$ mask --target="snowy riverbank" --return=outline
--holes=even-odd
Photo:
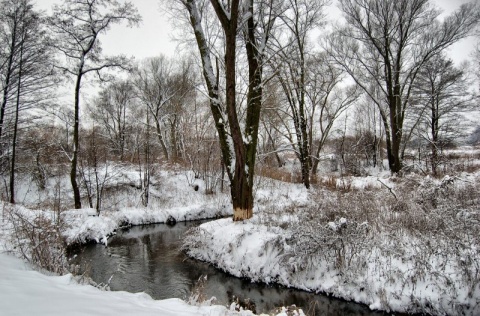
[[[399,179],[383,175],[375,177],[326,179],[327,186],[336,186],[336,190],[317,188],[308,191],[300,185],[259,178],[255,193],[255,216],[248,221],[235,223],[229,218],[208,222],[191,231],[185,239],[184,248],[191,257],[206,261],[235,276],[249,278],[255,282],[277,283],[287,286],[315,292],[323,292],[342,298],[366,304],[372,309],[400,312],[425,313],[444,315],[475,315],[480,313],[480,212],[479,173],[444,178],[440,180],[412,175]],[[97,217],[93,209],[71,210],[58,213],[49,209],[41,210],[3,204],[0,234],[0,251],[19,252],[28,241],[15,234],[15,221],[32,222],[39,218],[60,223],[59,235],[70,244],[92,241],[108,244],[108,238],[121,226],[166,222],[170,216],[178,220],[189,220],[220,217],[231,214],[227,194],[205,195],[200,181],[198,192],[182,173],[162,172],[152,189],[155,197],[147,207],[142,207],[137,191],[131,184],[138,180],[121,180],[125,172],[111,182],[115,195],[108,197],[104,210]],[[33,203],[41,193],[30,188],[24,195]]]
[[[68,184],[59,185],[66,179],[50,179],[46,190],[39,190],[27,180],[19,187],[23,204],[31,207],[0,202],[0,264],[2,268],[0,278],[0,302],[3,312],[9,315],[92,315],[240,315],[255,315],[234,304],[230,306],[208,306],[209,302],[197,302],[194,298],[191,306],[178,298],[158,301],[151,299],[146,293],[135,293],[102,291],[92,286],[77,284],[76,278],[69,274],[61,276],[48,276],[32,270],[30,264],[13,256],[31,258],[38,255],[38,250],[47,252],[54,269],[62,270],[62,266],[69,266],[60,251],[64,241],[69,245],[86,243],[92,241],[108,245],[108,238],[113,235],[118,228],[127,225],[140,225],[156,223],[164,223],[171,217],[179,221],[213,218],[231,215],[227,194],[205,195],[201,181],[192,181],[183,173],[169,171],[163,172],[155,179],[156,185],[152,188],[153,196],[149,207],[142,207],[138,191],[132,184],[137,183],[136,174],[125,169],[110,179],[109,187],[117,188],[112,194],[105,197],[104,209],[97,217],[95,209],[69,210],[58,212],[49,208],[41,209],[32,207],[47,204],[49,200],[54,198],[54,188],[56,183],[61,189],[62,200],[69,197]],[[34,228],[36,234],[23,235]],[[285,315],[281,307],[276,314]],[[40,236],[46,240],[38,240]],[[302,311],[296,314],[303,315]]]
[[[12,256],[0,253],[0,303],[3,315],[37,315],[41,316],[72,315],[100,315],[137,315],[190,316],[199,315],[219,316],[232,315],[245,316],[254,315],[249,311],[239,311],[231,310],[223,306],[192,306],[179,299],[154,300],[145,293],[131,293],[120,291],[102,291],[92,286],[78,284],[70,274],[59,276],[49,276],[33,270],[30,265]]]
[[[334,194],[330,192],[312,194],[292,211],[287,207],[257,213],[252,219],[244,222],[233,222],[229,219],[222,219],[206,223],[191,231],[185,240],[184,248],[189,256],[208,262],[237,277],[245,277],[257,282],[275,283],[309,291],[327,293],[334,296],[368,305],[371,309],[397,312],[422,313],[441,315],[480,315],[480,255],[479,251],[480,215],[478,187],[479,176],[465,174],[455,179],[449,177],[439,180],[410,177],[390,185],[391,193],[372,190]]]

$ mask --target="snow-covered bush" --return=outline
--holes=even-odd
[[[10,242],[13,247],[14,251],[18,252],[24,259],[48,271],[61,274],[67,272],[66,244],[64,239],[61,234],[64,224],[61,220],[54,221],[42,211],[36,212],[22,208],[4,204],[4,215],[11,226]]]
[[[318,260],[318,256],[321,256],[323,260],[332,262],[334,267],[342,271],[351,267],[352,259],[359,255],[366,245],[366,242],[360,242],[367,238],[369,229],[369,225],[367,222],[359,223],[352,221],[348,221],[346,218],[342,217],[326,223],[319,221],[311,221],[309,225],[296,226],[293,230],[292,239],[289,241],[296,247],[295,256],[298,266],[310,265],[310,260]]]

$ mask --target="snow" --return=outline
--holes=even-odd
[[[121,291],[109,292],[100,290],[90,285],[82,285],[77,283],[71,274],[60,276],[48,276],[34,270],[21,260],[0,252],[0,300],[2,315],[103,315],[107,316],[114,315],[160,315],[164,316],[201,315],[221,316],[226,315],[254,315],[248,311],[233,311],[221,306],[192,306],[179,299],[155,300],[145,293],[130,293]]]
[[[32,209],[19,205],[12,205],[0,202],[0,281],[0,304],[5,315],[117,315],[255,315],[234,304],[230,306],[210,306],[210,300],[190,305],[180,299],[154,300],[146,293],[108,292],[89,285],[79,284],[71,274],[60,276],[45,275],[36,271],[27,263],[11,255],[22,256],[19,245],[28,244],[28,240],[24,240],[15,235],[12,219],[19,215],[31,224],[38,218],[44,218],[53,222],[58,221],[62,223],[61,233],[68,244],[83,243],[92,241],[108,245],[108,238],[122,225],[139,225],[165,222],[170,215],[179,221],[200,219],[231,215],[232,211],[227,193],[218,193],[214,195],[205,195],[203,182],[192,177],[188,172],[168,171],[160,171],[153,179],[152,190],[157,197],[148,207],[143,207],[137,195],[131,193],[139,190],[133,187],[139,180],[139,173],[126,167],[117,168],[112,167],[107,186],[121,191],[123,205],[127,200],[130,207],[121,207],[115,198],[107,197],[103,204],[105,208],[98,217],[96,210],[91,208],[66,210],[58,213],[50,209]],[[40,190],[26,177],[19,177],[18,190],[23,193],[23,203],[30,206],[43,205],[55,196],[55,188],[58,183],[69,183],[67,178],[49,178],[45,190]],[[69,199],[68,185],[62,186],[61,199]],[[198,184],[200,188],[197,192],[192,188],[192,184]]]
[[[248,278],[255,282],[278,283],[285,286],[316,292],[324,292],[334,296],[366,304],[372,309],[402,312],[445,314],[452,315],[477,315],[480,311],[480,285],[478,278],[479,267],[477,263],[480,259],[476,244],[478,236],[469,231],[465,239],[459,238],[449,242],[448,232],[456,233],[455,225],[462,225],[463,219],[469,219],[475,226],[480,216],[480,210],[473,208],[468,211],[460,209],[451,211],[442,209],[427,216],[453,216],[445,221],[458,219],[456,223],[450,222],[451,227],[425,232],[374,229],[369,222],[356,222],[346,216],[340,216],[333,221],[326,221],[324,226],[313,227],[310,232],[304,222],[313,216],[307,212],[302,218],[302,209],[306,209],[313,204],[314,195],[293,184],[270,183],[257,190],[256,199],[257,206],[252,219],[239,223],[224,219],[204,223],[184,239],[184,245],[188,255],[213,264],[220,269],[235,276]],[[453,184],[454,177],[446,176],[440,180],[407,176],[405,182],[422,182],[418,190],[425,189],[424,196]],[[459,174],[455,186],[478,183],[479,174]],[[371,184],[376,182],[373,177],[353,179],[357,182],[354,189],[371,188]],[[399,179],[381,179],[391,187],[396,189]],[[326,252],[316,246],[318,242],[323,242]],[[398,212],[392,216],[406,216]],[[342,214],[349,214],[349,210],[345,210]],[[340,254],[343,261],[338,262]],[[289,212],[292,207],[295,211]]]
[[[445,273],[450,276],[448,280],[440,280],[435,277],[444,273],[442,254],[433,255],[428,258],[420,258],[427,260],[431,266],[430,274],[420,275],[416,273],[415,265],[419,263],[416,258],[421,254],[417,251],[409,251],[403,256],[386,257],[379,249],[371,249],[370,254],[366,254],[365,269],[359,269],[351,279],[343,276],[341,270],[334,267],[320,257],[313,257],[310,263],[295,259],[295,251],[288,242],[288,232],[276,227],[269,227],[258,223],[258,217],[243,223],[235,223],[227,219],[223,219],[203,224],[199,228],[202,232],[191,237],[203,236],[201,240],[196,240],[198,246],[188,249],[189,256],[212,263],[219,268],[237,277],[247,277],[254,282],[279,283],[288,287],[293,287],[309,291],[325,292],[351,300],[368,304],[371,309],[411,312],[419,312],[411,307],[413,296],[419,306],[431,304],[441,310],[445,310],[447,314],[456,314],[455,309],[448,308],[451,299],[459,305],[472,306],[473,310],[467,310],[471,316],[479,312],[477,302],[480,292],[478,288],[472,293],[468,294],[457,267],[450,267]],[[337,222],[329,222],[328,226],[336,232],[341,225],[347,225],[346,219],[342,218]],[[409,243],[413,249],[417,246],[414,240],[402,240],[402,243]],[[392,248],[386,237],[386,246]],[[453,297],[449,295],[450,291],[455,293]],[[450,279],[454,284],[449,285]]]
[[[106,244],[109,236],[113,235],[118,227],[132,225],[143,225],[157,223],[165,223],[170,215],[178,221],[186,221],[227,216],[231,215],[232,211],[227,193],[218,193],[214,195],[205,195],[205,183],[199,179],[195,179],[191,172],[173,170],[168,171],[162,170],[152,176],[150,190],[150,202],[147,207],[143,207],[139,191],[136,187],[140,182],[140,173],[132,168],[121,165],[111,165],[105,187],[116,192],[104,198],[100,215],[96,217],[96,210],[89,208],[78,210],[72,209],[60,212],[60,217],[66,228],[61,232],[68,244],[82,244],[92,241]],[[69,190],[68,177],[53,177],[48,179],[45,190],[40,190],[29,177],[19,176],[17,194],[19,202],[28,208],[21,208],[24,215],[31,219],[40,215],[53,220],[59,215],[50,209],[37,209],[39,205],[47,205],[58,196],[60,200],[68,201],[72,199]],[[193,185],[198,185],[198,192],[193,189]],[[56,192],[57,187],[61,188],[60,192]]]
[[[430,210],[427,215],[423,209],[416,210],[421,216],[410,218],[403,212],[402,203],[413,203],[407,199],[398,201],[398,209],[383,210],[383,200],[389,198],[395,201],[402,191],[402,185],[407,185],[407,192],[412,199],[428,200],[438,197],[453,187],[478,189],[480,173],[461,173],[440,179],[407,175],[402,180],[381,174],[364,177],[350,177],[336,178],[336,185],[348,189],[344,197],[361,191],[354,204],[347,205],[327,191],[322,195],[322,188],[306,190],[302,184],[287,183],[265,178],[257,178],[255,188],[255,209],[253,218],[243,222],[234,222],[228,217],[202,224],[185,237],[184,248],[190,256],[210,263],[235,276],[248,278],[255,282],[275,283],[308,291],[321,292],[365,304],[372,309],[406,312],[427,312],[452,315],[464,313],[471,316],[480,313],[480,288],[478,278],[480,257],[477,236],[459,237],[454,248],[446,239],[449,233],[461,231],[462,225],[480,223],[478,198],[452,210],[444,209]],[[109,168],[113,171],[108,183],[121,198],[107,197],[99,217],[94,209],[66,210],[58,214],[49,209],[35,209],[3,203],[0,225],[0,252],[18,253],[13,228],[8,215],[10,208],[31,222],[39,216],[64,223],[61,233],[69,244],[93,241],[108,244],[108,238],[121,226],[165,222],[170,215],[181,221],[232,215],[228,193],[204,194],[202,181],[183,171],[158,171],[152,178],[152,201],[148,207],[142,206],[137,194],[139,190],[131,185],[139,182],[138,173],[128,168]],[[230,308],[219,306],[191,306],[179,300],[154,301],[145,294],[134,294],[122,292],[103,292],[94,287],[77,284],[71,275],[59,277],[41,275],[16,259],[0,253],[1,275],[0,300],[8,314],[30,314],[33,309],[37,315],[51,315],[57,313],[80,314],[95,310],[95,314],[129,314],[133,309],[135,314],[189,315],[197,314],[220,315],[238,315]],[[379,222],[385,225],[395,225],[395,221],[406,216],[413,226],[420,225],[414,221],[436,217],[446,218],[443,227],[424,232],[379,229],[375,220],[355,219],[355,211],[363,202],[378,208],[373,215],[385,217]],[[45,205],[45,200],[52,198],[55,184],[66,179],[50,179],[45,191],[38,190],[27,178],[19,179],[19,190],[24,193],[24,205]],[[323,222],[316,223],[313,218],[329,207],[335,208],[333,214],[325,215]],[[47,304],[47,297],[59,297],[60,304]],[[200,191],[193,191],[192,184],[199,184]],[[465,196],[475,196],[475,191],[467,191]],[[70,192],[64,191],[62,199],[68,198]],[[22,301],[32,300],[32,304],[21,304]],[[409,192],[409,185],[416,188]]]

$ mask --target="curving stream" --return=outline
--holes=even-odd
[[[216,296],[215,304],[226,305],[232,302],[232,298],[236,297],[242,302],[247,299],[254,303],[256,313],[268,313],[277,307],[295,304],[311,315],[384,315],[384,313],[372,312],[366,306],[348,302],[329,297],[283,287],[252,283],[247,280],[235,278],[205,263],[188,258],[179,249],[182,235],[191,227],[199,225],[201,221],[177,223],[174,227],[163,224],[133,227],[128,230],[119,231],[116,235],[109,240],[108,248],[102,245],[87,245],[77,252],[72,262],[77,264],[98,283],[109,283],[111,290],[122,290],[132,292],[145,292],[157,299],[175,298],[188,299],[198,279],[203,275],[208,275],[203,291],[206,298]]]

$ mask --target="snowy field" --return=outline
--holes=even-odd
[[[301,184],[287,183],[259,177],[256,184],[254,217],[248,221],[235,223],[228,217],[206,223],[190,231],[184,242],[184,250],[192,257],[209,262],[232,275],[249,278],[254,282],[276,283],[309,291],[327,293],[334,296],[366,304],[372,309],[401,312],[428,313],[443,315],[480,315],[480,256],[478,249],[480,234],[480,172],[459,174],[438,179],[414,175],[396,178],[382,172],[365,177],[332,177],[308,192]],[[74,244],[94,241],[108,245],[108,239],[120,226],[162,223],[173,217],[176,221],[223,217],[231,214],[228,193],[205,194],[204,183],[186,172],[177,170],[160,171],[152,181],[152,197],[148,207],[143,207],[138,187],[138,173],[122,165],[108,179],[107,187],[113,189],[105,198],[100,216],[92,209],[58,211],[50,201],[71,199],[66,178],[50,178],[45,189],[41,190],[26,176],[19,190],[25,207],[1,204],[0,252],[6,252],[32,260],[40,250],[49,251],[49,257],[55,257],[61,246],[59,240]],[[128,310],[143,306],[146,314],[155,309],[162,309],[194,314],[223,315],[235,312],[229,307],[192,307],[178,300],[154,301],[142,294],[100,292],[95,288],[76,285],[71,275],[60,277],[47,277],[27,269],[17,260],[2,254],[0,260],[20,281],[2,282],[0,301],[10,301],[9,292],[28,293],[26,281],[38,282],[38,290],[44,286],[55,291],[68,287],[75,298],[71,306],[82,307],[81,300],[90,295],[98,296],[99,309]],[[44,239],[49,241],[49,248],[29,236],[17,233],[30,225],[43,227]],[[51,264],[61,272],[69,266],[59,254],[58,259]],[[132,306],[123,308],[115,300],[128,301],[132,300]],[[24,307],[12,300],[9,311]],[[50,306],[38,307],[49,315]],[[50,226],[44,223],[58,223]]]

